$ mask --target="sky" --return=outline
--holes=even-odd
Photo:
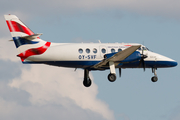
[[[179,97],[180,87],[179,66],[171,68],[157,69],[158,82],[152,84],[151,79],[153,75],[151,69],[146,69],[145,73],[142,69],[122,69],[122,77],[111,83],[107,80],[107,76],[110,70],[102,71],[91,71],[90,76],[92,79],[92,86],[86,89],[83,85],[83,70],[79,69],[74,72],[74,69],[34,64],[35,65],[22,64],[20,60],[16,55],[18,54],[15,47],[14,43],[9,41],[11,37],[4,18],[4,14],[16,14],[34,33],[43,33],[41,39],[52,42],[60,42],[65,43],[92,42],[96,43],[99,39],[103,43],[113,43],[117,42],[134,43],[138,43],[143,44],[153,51],[176,60],[179,64],[180,60],[179,52],[180,36],[180,15],[179,0],[113,0],[109,1],[105,0],[53,0],[49,1],[43,0],[33,0],[29,1],[21,0],[1,0],[0,3],[0,119],[5,120],[17,120],[21,119],[26,120],[56,120],[63,119],[70,120],[74,119],[83,120],[180,120],[180,95]]]

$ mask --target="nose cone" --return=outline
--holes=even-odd
[[[173,59],[160,55],[162,56],[158,56],[158,61],[159,59],[161,62],[161,59],[164,65],[164,67],[174,67],[178,65],[178,63],[174,60]]]
[[[149,52],[148,55],[149,57],[150,55],[149,59],[154,60],[155,60],[157,68],[158,67],[163,67],[161,68],[168,67],[174,67],[178,65],[178,63],[174,60],[165,56],[152,52]]]
[[[173,60],[174,61],[167,61],[167,65],[170,67],[174,67],[178,65],[178,63],[177,62]]]

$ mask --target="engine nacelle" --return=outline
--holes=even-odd
[[[141,55],[140,52],[136,51],[134,52],[124,60],[120,62],[132,62],[137,61],[141,59]]]
[[[122,63],[127,62],[132,62],[137,61],[141,59],[141,55],[140,52],[136,51],[132,53],[132,54],[122,61],[118,61],[120,62],[124,62]],[[104,58],[107,59],[111,57],[117,53],[116,51],[115,53],[106,54],[105,53]]]

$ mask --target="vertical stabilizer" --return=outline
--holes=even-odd
[[[23,61],[31,56],[43,54],[51,44],[50,42],[47,42],[40,39],[39,36],[43,34],[35,34],[22,22],[20,20],[17,16],[13,15],[4,15],[7,24],[9,29],[14,42],[19,53],[18,55],[21,59]]]
[[[10,32],[13,38],[14,37],[21,37],[35,34],[25,25],[25,24],[21,22],[17,16],[13,15],[4,15],[6,20],[6,22],[10,31]]]

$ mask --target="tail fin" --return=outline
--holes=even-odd
[[[4,15],[5,18],[8,26],[11,33],[12,37],[21,37],[31,35],[35,34],[26,26],[26,25],[19,20],[17,16],[13,15]]]
[[[44,41],[39,38],[40,35],[43,35],[41,34],[34,34],[24,23],[20,21],[18,17],[14,15],[4,15],[7,24],[9,29],[14,42],[17,48],[19,53],[18,56],[22,58],[20,59],[23,61],[29,57],[33,55],[38,55],[44,53],[48,47],[49,47],[51,43],[49,42]]]

